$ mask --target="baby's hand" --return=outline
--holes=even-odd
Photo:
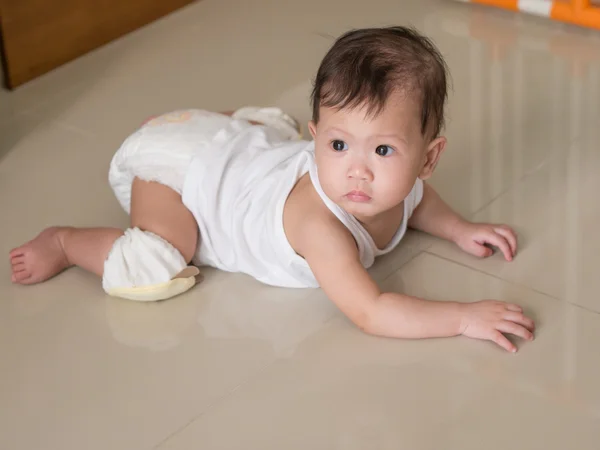
[[[478,257],[488,257],[492,255],[494,251],[488,245],[495,246],[501,250],[506,260],[511,262],[517,251],[517,240],[516,233],[509,227],[505,225],[482,224],[476,223],[462,222],[456,229],[454,235],[454,242],[462,249],[466,252]]]
[[[502,334],[509,333],[527,340],[533,340],[533,332],[536,326],[532,320],[524,315],[521,307],[517,305],[496,301],[487,300],[474,303],[461,304],[462,312],[460,331],[462,335],[472,338],[488,340],[494,342],[503,348],[513,353],[517,351],[516,347]]]

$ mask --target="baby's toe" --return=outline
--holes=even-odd
[[[9,253],[9,256],[11,259],[16,257],[23,256],[24,252],[24,248],[23,246],[12,249]]]
[[[21,254],[22,255],[12,256],[10,260],[13,267],[17,265],[22,264],[24,263],[26,258],[25,256]]]
[[[25,263],[21,262],[22,263],[17,263],[12,265],[12,272],[15,273],[22,272],[26,270],[26,266]]]
[[[24,270],[19,272],[14,272],[11,278],[14,283],[25,284],[27,284],[27,281],[31,278],[31,274],[28,270]]]

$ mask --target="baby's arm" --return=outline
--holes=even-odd
[[[469,253],[479,257],[491,256],[493,252],[487,245],[492,245],[498,247],[508,261],[512,260],[516,253],[517,247],[516,233],[509,227],[505,225],[470,223],[458,215],[446,204],[429,184],[425,183],[422,201],[415,210],[408,223],[410,227],[456,243],[460,248]]]
[[[355,242],[349,232],[334,219],[319,217],[306,217],[301,226],[296,226],[293,235],[294,247],[307,261],[325,293],[354,324],[369,334],[397,338],[415,338],[448,337],[463,334],[470,337],[491,340],[507,350],[514,352],[517,348],[501,333],[510,333],[526,339],[532,339],[533,322],[522,314],[522,309],[518,306],[501,302],[489,301],[474,303],[444,302],[430,301],[397,293],[382,293],[360,262]]]

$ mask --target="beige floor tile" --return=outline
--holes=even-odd
[[[472,95],[467,102],[454,98],[455,108],[471,111],[450,126],[453,133],[464,136],[468,152],[453,148],[448,151],[432,182],[453,207],[474,220],[513,224],[521,235],[521,252],[512,264],[505,263],[499,255],[482,261],[461,253],[453,244],[437,241],[429,251],[510,281],[516,282],[600,312],[600,305],[595,296],[599,286],[594,273],[597,262],[598,245],[592,231],[600,212],[595,199],[599,184],[595,174],[600,166],[597,154],[600,117],[600,36],[589,31],[557,26],[551,28],[545,23],[524,19],[516,20],[512,14],[485,14],[486,8],[471,16],[455,13],[430,21],[454,36],[462,36],[474,50],[469,55],[473,82],[468,88]],[[494,77],[505,83],[494,86]],[[486,60],[486,53],[495,57]]]
[[[476,212],[524,177],[550,161],[564,157],[569,147],[578,139],[596,129],[600,80],[600,36],[593,32],[566,30],[553,23],[486,8],[466,8],[462,4],[455,8],[443,8],[427,17],[426,28],[438,42],[448,61],[452,75],[453,89],[450,96],[447,132],[449,143],[432,183],[455,208],[465,214]]]
[[[276,360],[288,358],[299,344],[322,328],[338,311],[320,290],[289,290],[266,287],[245,276],[206,270],[204,283],[184,295],[167,302],[146,304],[105,297],[98,279],[73,268],[43,285],[21,288],[2,282],[3,301],[0,306],[0,349],[3,379],[0,395],[4,400],[0,413],[3,448],[20,449],[43,447],[49,449],[80,448],[98,449],[111,448],[136,449],[149,448],[205,411],[214,403]],[[6,273],[7,267],[3,261],[0,267]]]
[[[596,449],[600,416],[600,393],[594,375],[600,363],[594,348],[600,332],[600,316],[576,307],[429,255],[421,255],[386,281],[387,288],[444,300],[458,298],[463,301],[491,298],[521,302],[537,319],[539,328],[535,342],[520,344],[520,353],[512,356],[488,343],[461,338],[417,341],[390,340],[368,337],[340,317],[300,346],[290,359],[279,361],[160,446],[159,450],[176,450],[192,448],[229,449],[233,448],[258,449],[402,448],[421,449],[525,449],[538,448],[562,450],[577,442],[577,449]]]
[[[517,256],[512,263],[505,262],[499,253],[486,260],[480,260],[463,253],[452,244],[436,240],[429,251],[506,280],[525,285],[563,300],[600,312],[600,302],[597,294],[600,290],[600,282],[597,275],[597,269],[600,265],[600,241],[596,236],[597,223],[600,218],[600,205],[597,198],[600,191],[600,182],[597,175],[600,165],[597,144],[599,136],[597,128],[573,146],[565,158],[548,164],[526,178],[473,217],[474,221],[511,224],[519,234],[520,248]]]
[[[81,226],[105,225],[113,223],[119,225],[126,223],[125,216],[116,202],[108,185],[107,176],[110,160],[116,148],[106,144],[104,140],[93,138],[38,117],[31,118],[24,116],[15,127],[9,129],[9,136],[13,136],[9,141],[0,160],[0,208],[2,212],[3,234],[0,246],[3,251],[9,251],[9,246],[28,238],[44,226],[70,224]]]
[[[305,124],[309,119],[309,99],[312,77],[320,60],[330,44],[330,40],[292,25],[294,21],[293,15],[286,15],[287,22],[275,22],[265,27],[264,6],[262,12],[247,11],[239,6],[228,9],[216,2],[206,1],[196,3],[192,9],[184,10],[197,21],[182,17],[182,13],[174,14],[140,32],[125,37],[119,44],[101,51],[104,63],[99,74],[86,77],[51,103],[44,105],[38,113],[53,117],[55,121],[101,136],[109,134],[123,139],[130,133],[148,116],[182,108],[198,108],[216,110],[227,110],[250,104],[280,106]],[[275,21],[283,11],[281,5],[269,12]]]
[[[1,420],[0,431],[2,448],[21,449],[39,448],[54,449],[76,448],[97,449],[146,449],[163,440],[175,430],[207,410],[209,406],[277,359],[286,357],[299,342],[319,329],[333,315],[333,305],[318,291],[291,291],[266,288],[245,277],[207,270],[205,283],[169,302],[146,304],[105,297],[101,289],[99,280],[78,270],[71,270],[42,285],[25,288],[9,286],[4,276],[1,288],[4,297],[0,309],[0,352],[2,356]],[[6,263],[0,266],[6,274]]]
[[[45,121],[44,119],[36,116],[35,117],[28,115],[21,114],[8,117],[3,121],[0,120],[0,162],[12,151],[18,146],[19,141],[25,138]],[[0,170],[2,170],[2,166],[0,166]]]
[[[109,54],[113,59],[120,53],[118,49],[123,46],[122,41],[116,41],[101,48],[91,52],[42,76],[12,90],[0,88],[0,124],[27,113],[42,110],[54,112],[66,106],[63,94],[84,81],[90,84],[96,79],[105,76],[110,67],[108,58]]]
[[[55,86],[51,86],[40,81],[23,87],[17,90],[11,91],[0,87],[0,127],[25,113],[36,109],[52,99],[56,95],[54,91]]]

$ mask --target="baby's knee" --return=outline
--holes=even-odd
[[[136,300],[149,301],[160,300],[172,297],[188,290],[197,282],[195,278],[198,274],[197,268],[187,268],[188,261],[174,245],[154,232],[144,231],[138,228],[133,228],[125,231],[124,235],[116,240],[104,264],[103,283],[104,290],[110,295]]]
[[[178,221],[175,223],[164,221],[160,221],[149,223],[139,224],[137,227],[145,232],[155,235],[168,243],[178,251],[185,261],[186,265],[190,263],[196,251],[198,239],[198,227],[192,215],[192,220]],[[174,222],[178,218],[172,218]]]

